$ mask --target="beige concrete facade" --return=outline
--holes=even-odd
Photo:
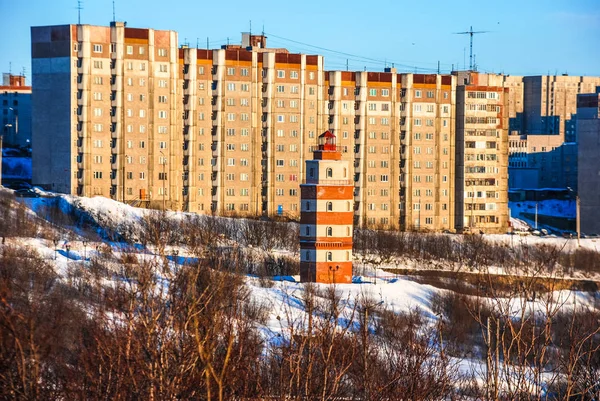
[[[504,233],[508,227],[508,119],[506,113],[508,106],[508,89],[498,86],[482,86],[480,81],[480,85],[462,85],[456,88],[456,215],[455,220],[457,229],[465,231],[481,231],[487,233]]]
[[[34,68],[34,90],[39,101],[35,106],[34,136],[41,145],[34,148],[34,181],[56,191],[90,196],[99,195],[151,207],[165,207],[185,211],[226,215],[281,215],[296,219],[300,216],[300,183],[306,178],[305,161],[312,158],[318,135],[329,129],[337,138],[337,145],[354,183],[354,223],[362,226],[437,231],[458,227],[455,211],[455,165],[464,166],[455,147],[457,126],[465,127],[456,112],[456,75],[398,74],[393,68],[382,72],[323,71],[323,56],[290,53],[284,49],[268,49],[265,36],[244,34],[244,46],[230,45],[213,51],[177,46],[176,32],[128,28],[117,22],[108,27],[77,25],[32,28],[32,48]],[[504,144],[506,130],[505,117],[498,124],[501,140],[496,148],[486,148],[488,167],[498,171],[494,191],[507,191],[502,166],[507,150]],[[505,219],[501,203],[506,195],[494,197],[487,211],[499,210],[498,222]],[[503,86],[503,76],[477,77],[489,87]],[[495,116],[506,116],[504,102]],[[489,198],[481,196],[478,202],[485,205]],[[488,227],[498,229],[496,220]],[[502,93],[502,102],[510,100]]]
[[[177,81],[177,32],[129,28],[117,21],[109,27],[82,25],[32,27],[33,100],[33,166],[33,182],[57,191],[88,196],[100,195],[123,201],[159,205],[164,201],[168,207],[177,208],[180,201],[181,185],[181,148],[179,139],[180,111]]]

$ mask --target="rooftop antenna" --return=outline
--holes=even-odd
[[[250,19],[249,24],[249,34],[252,35],[252,22]]]
[[[113,22],[117,21],[116,20],[115,5],[115,0],[113,0],[112,3],[113,18]]]
[[[196,48],[199,49],[199,37],[197,37],[197,39]]]
[[[82,24],[81,23],[81,10],[83,9],[82,2],[83,1],[79,0],[77,1],[78,19],[78,25]]]
[[[481,34],[489,32],[490,31],[473,31],[472,25],[469,31],[461,32],[456,32],[453,34],[468,34],[470,37],[470,70],[473,71],[473,35],[477,34]]]
[[[9,62],[9,75],[12,75],[12,62]]]

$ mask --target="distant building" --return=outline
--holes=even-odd
[[[600,86],[593,94],[582,94],[577,97],[577,110],[578,156],[579,163],[578,174],[578,193],[580,200],[580,228],[583,233],[600,233],[600,110]]]
[[[3,76],[2,86],[0,84],[0,105],[2,112],[2,130],[0,134],[3,136],[3,147],[28,147],[31,142],[31,86],[27,86],[23,75],[14,75],[6,73]]]
[[[600,77],[572,76],[565,75],[559,76],[528,76],[523,78],[524,88],[523,100],[524,104],[524,127],[526,135],[558,135],[566,142],[575,142],[573,127],[570,121],[577,112],[577,95],[583,93],[593,93],[596,87],[600,85]]]
[[[349,162],[342,159],[342,154],[337,147],[335,135],[328,131],[319,136],[318,146],[313,151],[313,160],[306,160],[307,176],[305,182],[300,185],[301,195],[300,248],[300,273],[302,282],[347,283],[351,283],[352,279],[353,193],[353,187],[349,172]]]

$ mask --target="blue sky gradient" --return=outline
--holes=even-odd
[[[574,75],[600,75],[600,0],[443,1],[439,0],[422,1],[386,0],[363,2],[333,0],[327,1],[306,0],[293,2],[266,0],[260,2],[179,0],[175,1],[139,0],[115,0],[116,20],[127,21],[128,26],[177,30],[180,43],[205,48],[208,36],[210,48],[217,48],[226,43],[240,43],[242,31],[248,31],[252,20],[252,31],[258,33],[264,29],[269,47],[284,47],[294,52],[325,55],[326,69],[339,69],[362,70],[379,71],[392,64],[402,72],[435,72],[439,60],[442,72],[448,72],[452,67],[462,69],[469,64],[469,36],[452,34],[470,29],[490,31],[474,37],[474,51],[479,71],[500,72],[513,75],[569,74]],[[30,77],[30,26],[77,23],[77,0],[0,0],[0,72],[8,72],[11,61],[13,74],[24,71]],[[107,26],[112,19],[112,0],[82,0],[81,23]]]

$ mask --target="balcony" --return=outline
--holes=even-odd
[[[313,185],[335,186],[348,185],[354,185],[352,181],[350,180],[343,180],[325,179],[307,178],[302,181],[302,184]]]

